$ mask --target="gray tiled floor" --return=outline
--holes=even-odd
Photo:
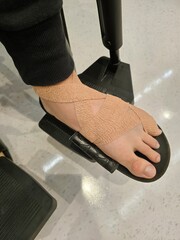
[[[91,164],[80,157],[67,150],[62,146],[39,129],[37,125],[44,113],[39,107],[37,99],[31,88],[22,82],[12,62],[1,44],[0,47],[0,136],[8,146],[17,164],[22,166],[42,183],[58,201],[58,208],[38,236],[36,240],[110,240],[131,240],[180,240],[180,189],[179,185],[180,157],[180,147],[179,143],[180,129],[180,110],[179,106],[180,94],[180,65],[180,2],[176,0],[160,0],[156,1],[139,0],[135,1],[127,0],[123,2],[124,44],[121,51],[122,60],[131,64],[136,105],[141,107],[153,114],[159,124],[165,131],[171,144],[172,156],[170,166],[165,176],[155,183],[147,184],[136,182],[116,172],[112,176],[96,164]],[[107,50],[102,46],[95,1],[83,0],[66,0],[64,4],[71,42],[78,73],[83,70],[100,56],[108,54]]]

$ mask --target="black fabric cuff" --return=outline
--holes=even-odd
[[[51,18],[36,25],[30,28],[19,31],[8,32],[4,31],[0,31],[0,40],[4,45],[6,49],[12,58],[16,67],[17,68],[22,79],[26,84],[36,86],[46,86],[55,84],[61,81],[66,79],[72,72],[74,68],[74,63],[72,58],[68,51],[67,45],[62,24],[59,13]]]

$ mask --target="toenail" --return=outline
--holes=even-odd
[[[156,145],[156,149],[157,149],[161,146],[160,145],[157,141]]]
[[[160,162],[161,159],[160,154],[158,157],[157,155],[156,162]]]
[[[161,129],[157,129],[159,130],[159,136],[162,132],[162,130]]]
[[[147,166],[144,171],[144,174],[148,177],[154,177],[156,172],[154,167],[152,166]]]

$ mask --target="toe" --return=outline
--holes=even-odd
[[[135,149],[144,155],[151,161],[156,163],[160,162],[160,154],[158,153],[145,143],[144,142],[140,142],[142,143],[139,143],[137,149]]]
[[[156,170],[154,166],[147,161],[139,157],[138,157],[137,158],[136,154],[132,160],[132,161],[131,165],[129,169],[131,173],[138,177],[149,178],[147,179],[153,178],[156,174]]]
[[[159,128],[156,122],[152,116],[143,110],[134,106],[132,107],[130,107],[134,110],[141,120],[144,130],[152,136],[159,136],[162,132]]]
[[[160,146],[159,142],[153,137],[148,134],[144,132],[144,134],[142,138],[142,139],[144,142],[145,143],[150,146],[150,147],[154,149],[158,149]]]

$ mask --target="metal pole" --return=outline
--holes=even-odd
[[[98,9],[100,24],[101,29],[102,39],[104,46],[110,50],[110,55],[113,60],[116,61],[119,59],[119,50],[123,43],[122,38],[122,7],[121,0],[96,0]]]

